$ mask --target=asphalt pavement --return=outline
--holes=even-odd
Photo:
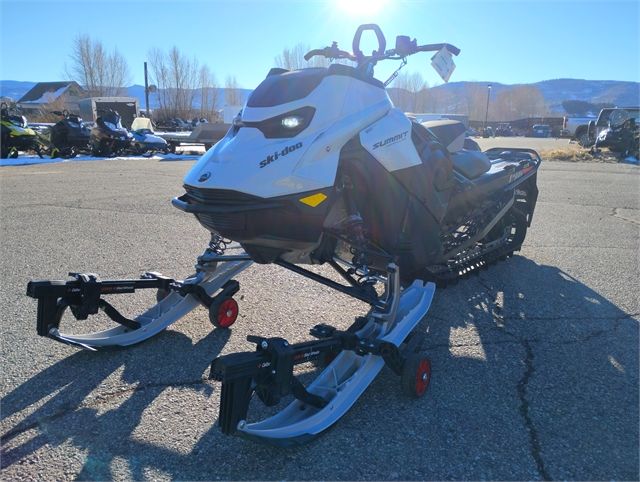
[[[531,228],[521,252],[474,277],[437,292],[431,310],[417,328],[426,334],[426,349],[433,362],[433,379],[428,393],[416,402],[401,395],[398,377],[386,368],[334,429],[307,445],[290,449],[273,448],[221,434],[217,426],[220,386],[207,380],[209,363],[217,354],[249,349],[246,334],[282,336],[294,342],[308,339],[308,328],[322,322],[345,327],[367,307],[275,266],[254,265],[240,275],[240,317],[231,330],[213,330],[205,310],[199,308],[160,335],[140,345],[123,350],[88,353],[35,335],[36,302],[24,295],[30,279],[64,279],[69,271],[96,272],[103,278],[134,277],[149,269],[179,278],[188,275],[208,241],[208,234],[192,216],[172,208],[169,198],[182,193],[181,180],[193,161],[110,160],[0,168],[1,284],[0,299],[2,354],[1,410],[2,480],[121,480],[312,479],[339,480],[390,479],[529,479],[638,480],[639,476],[639,398],[638,371],[640,170],[631,165],[545,162],[539,174],[540,197]],[[151,305],[153,295],[144,292],[113,299],[113,303],[130,316]],[[92,330],[97,322],[73,322],[76,331]]]

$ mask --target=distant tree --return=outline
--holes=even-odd
[[[216,110],[218,91],[218,87],[215,75],[211,71],[208,66],[204,65],[200,68],[199,77],[200,99],[200,117],[206,118],[210,121],[214,121],[217,120],[217,108]]]
[[[530,117],[540,117],[544,116],[549,112],[543,96],[538,87],[531,85],[518,85],[503,91],[499,94],[493,103],[493,119],[508,121]]]
[[[486,84],[474,83],[470,83],[465,86],[463,94],[464,100],[462,110],[465,110],[470,120],[477,121],[484,121],[486,114],[487,100],[488,90]],[[489,110],[489,120],[493,119],[492,112],[493,114],[491,107]]]
[[[242,104],[242,98],[239,85],[235,76],[227,76],[225,83],[225,103],[229,106],[237,106]]]
[[[566,113],[570,115],[582,116],[593,115],[597,115],[603,108],[614,107],[614,104],[608,103],[594,103],[582,100],[566,100],[562,102],[562,106]]]
[[[396,107],[406,112],[411,112],[416,113],[429,111],[431,102],[431,94],[427,84],[420,73],[416,72],[412,74],[405,73],[398,75],[391,85],[393,87],[389,92],[392,101]]]
[[[70,57],[71,65],[66,67],[67,75],[73,80],[84,86],[91,96],[104,96],[121,95],[130,80],[128,65],[123,56],[115,48],[112,52],[108,52],[99,40],[93,40],[87,35],[79,35],[74,40]]]
[[[329,59],[321,56],[314,56],[308,61],[304,59],[304,55],[311,50],[308,44],[299,43],[291,48],[284,48],[280,54],[274,58],[275,65],[280,68],[283,68],[289,70],[297,70],[310,67],[327,67],[330,63]]]
[[[152,49],[148,54],[152,78],[158,89],[158,101],[161,109],[166,116],[190,118],[194,115],[193,102],[198,82],[202,80],[198,62],[195,58],[189,58],[175,46],[166,53],[158,49]]]

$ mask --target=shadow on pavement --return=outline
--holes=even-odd
[[[3,420],[54,394],[49,400],[2,436],[2,468],[6,468],[47,444],[55,446],[67,441],[88,450],[87,461],[81,477],[102,480],[110,479],[109,460],[97,463],[102,457],[93,457],[91,451],[96,439],[102,437],[126,447],[126,441],[140,421],[144,411],[167,387],[179,387],[211,394],[211,386],[203,382],[203,373],[207,371],[212,359],[222,350],[230,335],[230,331],[216,329],[194,345],[188,337],[176,331],[165,331],[140,345],[126,349],[91,352],[81,351],[53,365],[15,389],[1,400]],[[108,377],[122,368],[122,379],[129,387],[101,397],[122,397],[123,392],[131,391],[131,396],[115,409],[98,416],[96,409],[84,406],[88,396]],[[3,449],[8,442],[27,430],[37,427],[40,433],[34,438],[10,450]]]
[[[455,454],[473,466],[473,458],[491,453],[493,443],[506,472],[492,473],[488,478],[526,478],[596,480],[637,478],[639,467],[638,442],[639,407],[638,388],[638,349],[639,343],[637,313],[627,313],[572,276],[554,266],[540,265],[522,256],[516,256],[460,282],[457,286],[440,291],[430,313],[423,324],[428,331],[426,346],[439,352],[446,372],[437,374],[450,389],[459,391],[454,400],[465,401],[459,427],[477,428],[485,444],[474,454]],[[483,393],[483,385],[504,395],[495,380],[510,380],[515,377],[513,385],[508,388],[516,399],[528,457],[536,470],[535,474],[520,473],[512,474],[506,471],[519,448],[507,446],[517,440],[515,434],[508,435],[491,417],[500,418],[505,407],[495,408],[501,402],[495,394]],[[472,470],[450,478],[477,478],[479,473]]]
[[[52,398],[3,436],[3,444],[29,428],[38,428],[37,437],[3,454],[2,463],[5,468],[47,444],[54,446],[69,442],[87,452],[78,479],[112,479],[112,465],[116,457],[126,460],[133,480],[145,478],[145,468],[157,469],[173,479],[251,478],[274,478],[414,479],[479,478],[634,479],[638,473],[638,323],[633,317],[588,287],[557,268],[517,256],[437,293],[434,305],[419,329],[427,330],[426,347],[435,362],[434,382],[427,396],[415,402],[406,401],[390,386],[398,381],[386,371],[329,434],[306,446],[290,450],[273,449],[221,435],[215,423],[185,453],[132,437],[145,409],[169,386],[180,386],[192,391],[212,389],[200,381],[210,362],[222,348],[230,335],[216,330],[195,345],[181,333],[168,332],[140,347],[118,353],[78,353],[50,367],[11,392],[2,402],[3,419],[53,394]],[[124,382],[139,385],[121,405],[100,415],[82,401],[111,374],[122,367]],[[392,462],[380,458],[380,450],[364,448],[373,442],[382,448],[409,440],[430,445],[426,455],[412,450],[396,451]],[[315,455],[330,450],[339,456],[330,464],[314,463],[313,469],[306,468]],[[480,472],[477,456],[492,453],[492,471]],[[159,357],[160,351],[170,351],[171,355]],[[212,421],[218,408],[211,407]],[[483,437],[474,439],[475,429]],[[506,424],[518,424],[516,430]]]

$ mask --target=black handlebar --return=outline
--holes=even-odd
[[[362,33],[365,31],[370,30],[374,32],[377,38],[378,44],[378,48],[375,53],[378,55],[384,54],[386,47],[386,41],[384,36],[380,28],[377,24],[365,24],[359,26],[354,36],[352,45],[353,53],[358,60],[365,57],[360,48],[360,44]]]
[[[353,55],[348,52],[341,50],[337,48],[337,44],[335,41],[331,47],[326,47],[323,49],[316,49],[312,50],[304,55],[304,59],[307,61],[311,59],[314,56],[318,55],[323,56],[329,58],[338,59],[342,59],[342,58],[355,61],[356,59]]]
[[[359,26],[354,36],[352,47],[354,54],[338,49],[336,42],[333,42],[332,46],[321,49],[315,49],[310,51],[303,56],[306,61],[317,55],[335,59],[346,59],[358,62],[359,65],[371,62],[374,66],[377,61],[385,59],[400,59],[418,52],[438,51],[444,48],[452,54],[457,56],[460,52],[459,48],[447,43],[430,44],[418,46],[415,39],[411,40],[408,36],[398,36],[396,40],[396,48],[388,51],[385,50],[386,46],[386,40],[379,26],[375,24],[366,24]],[[364,55],[360,48],[362,33],[368,30],[373,31],[376,35],[378,43],[378,49],[369,56]]]

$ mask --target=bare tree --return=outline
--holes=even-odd
[[[274,58],[275,66],[289,70],[297,70],[310,67],[327,67],[330,63],[329,59],[321,56],[314,56],[308,61],[304,59],[304,55],[311,50],[308,44],[299,43],[291,48],[284,48],[282,52]]]
[[[393,88],[388,92],[395,106],[406,112],[425,112],[429,111],[431,95],[428,85],[420,73],[416,72],[412,74],[406,73],[400,74],[392,83]]]
[[[537,87],[529,85],[520,85],[501,92],[495,100],[494,115],[496,119],[508,121],[513,120],[530,117],[538,117],[545,116],[548,111],[543,95]]]
[[[474,83],[470,83],[465,86],[464,92],[464,96],[466,107],[466,113],[470,120],[479,121],[484,121],[486,113],[487,103],[487,88],[485,84]],[[493,113],[494,109],[492,107],[489,111],[489,119],[494,119]]]
[[[71,65],[67,67],[67,74],[71,79],[75,80],[86,88],[90,95],[99,96],[121,95],[130,79],[129,71],[127,63],[123,56],[115,48],[110,54],[99,40],[93,40],[87,35],[79,35],[74,40],[71,56]]]
[[[211,121],[217,120],[217,107],[218,88],[215,74],[212,73],[208,66],[204,65],[200,68],[199,76],[200,98],[200,117],[204,117]]]
[[[242,98],[239,86],[237,80],[235,76],[227,76],[225,83],[225,103],[229,106],[237,106],[242,104]]]
[[[188,118],[193,115],[193,101],[200,78],[198,61],[194,58],[190,59],[175,46],[166,53],[154,48],[148,53],[152,79],[158,88],[158,99],[162,112],[168,116],[177,116]]]

